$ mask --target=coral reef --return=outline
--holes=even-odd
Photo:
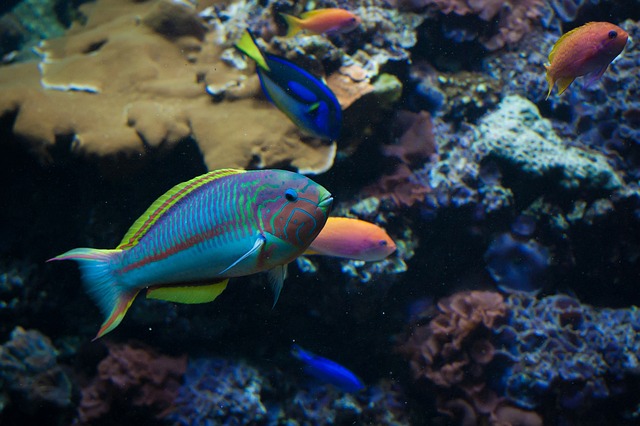
[[[173,402],[177,395],[180,384],[187,367],[186,356],[178,357],[172,357],[158,354],[150,348],[139,344],[108,344],[109,354],[98,364],[98,373],[91,383],[82,388],[82,397],[78,410],[78,420],[80,424],[90,424],[110,412],[113,406],[135,407],[147,409],[152,414],[159,418],[166,416],[173,408]]]
[[[501,295],[493,292],[472,291],[455,294],[438,302],[439,313],[425,325],[420,322],[415,323],[399,350],[410,359],[411,370],[415,379],[426,378],[440,386],[447,387],[458,385],[469,378],[467,372],[481,369],[492,360],[494,350],[490,341],[490,332],[499,320],[507,314],[507,308]],[[479,370],[469,376],[479,376]]]
[[[11,334],[11,339],[0,347],[0,392],[4,401],[0,406],[0,413],[8,405],[18,405],[21,412],[32,414],[39,409],[46,410],[52,407],[63,408],[70,407],[72,403],[72,385],[70,379],[57,362],[57,351],[48,337],[35,330],[25,330],[20,327],[16,327]]]
[[[497,211],[513,204],[513,192],[504,181],[504,171],[520,175],[520,187],[524,178],[533,185],[536,179],[549,179],[558,190],[572,190],[591,191],[595,196],[602,192],[610,193],[623,192],[624,181],[608,162],[604,155],[576,147],[567,146],[555,132],[550,121],[542,118],[535,105],[516,95],[505,97],[496,110],[481,118],[477,126],[468,125],[461,135],[451,135],[450,127],[440,121],[436,123],[439,158],[437,162],[428,162],[422,169],[415,172],[414,178],[432,190],[427,193],[421,206],[425,213],[432,214],[442,207],[478,206],[477,214],[485,215]]]
[[[118,0],[117,4],[107,0],[81,6],[89,18],[84,25],[75,24],[62,38],[44,41],[40,47],[42,59],[39,63],[21,63],[0,68],[0,89],[4,93],[0,102],[0,116],[16,115],[13,131],[43,158],[48,159],[51,146],[62,140],[71,141],[71,148],[87,154],[110,155],[118,153],[141,154],[150,149],[169,147],[188,137],[195,138],[209,168],[288,165],[304,172],[326,171],[333,163],[336,145],[311,139],[301,140],[298,130],[265,101],[250,99],[259,89],[257,85],[248,94],[244,81],[247,77],[221,62],[222,48],[214,43],[215,34],[209,31],[195,9],[185,3],[162,0],[147,2]],[[224,86],[231,81],[242,99],[215,101],[204,89],[209,86]]]
[[[500,93],[503,82],[483,73],[477,72],[462,71],[455,73],[445,73],[436,71],[432,66],[425,62],[417,62],[410,67],[410,77],[416,89],[409,95],[410,102],[417,108],[424,109],[437,117],[442,117],[447,121],[457,123],[461,122],[472,123],[497,105],[500,99]]]
[[[533,297],[525,295],[510,295],[505,301],[508,311],[505,324],[496,328],[496,353],[507,358],[510,366],[503,375],[500,386],[504,386],[505,396],[522,407],[536,408],[552,394],[560,406],[569,411],[579,411],[595,401],[619,394],[626,390],[627,376],[636,374],[640,365],[640,340],[636,337],[640,324],[640,313],[636,307],[628,309],[598,309],[565,295],[550,296],[537,300]]]
[[[405,396],[400,386],[390,381],[386,380],[358,394],[350,394],[341,392],[332,387],[319,386],[298,390],[287,405],[286,414],[289,419],[295,419],[292,424],[299,425],[322,424],[336,424],[341,425],[360,424],[392,425],[397,426],[410,424],[408,415],[404,409]]]
[[[462,40],[478,39],[487,50],[497,50],[507,45],[513,45],[532,29],[533,25],[541,18],[544,4],[543,0],[513,0],[507,1],[489,0],[481,1],[459,0],[404,0],[399,3],[411,9],[418,9],[425,8],[438,11],[446,15],[453,14],[460,16],[474,15],[478,17],[484,24],[481,29],[465,28],[448,29],[451,38]],[[495,29],[486,24],[496,22]]]
[[[397,349],[408,358],[414,380],[421,381],[425,379],[437,386],[437,410],[458,420],[458,424],[473,425],[485,421],[492,425],[515,424],[542,425],[542,420],[538,414],[515,407],[507,402],[488,386],[493,373],[490,366],[495,356],[496,349],[493,342],[493,331],[505,318],[508,308],[503,298],[499,293],[480,291],[470,291],[457,293],[438,302],[438,313],[434,313],[430,308],[415,316],[405,339]]]
[[[501,290],[508,292],[526,292],[535,293],[541,290],[544,283],[543,275],[550,263],[550,257],[549,250],[534,240],[526,240],[515,237],[509,233],[504,233],[497,236],[487,249],[484,257],[487,264],[487,269]]]
[[[261,393],[269,389],[270,385],[267,379],[263,377],[258,370],[242,362],[233,363],[222,359],[199,359],[190,361],[185,377],[185,384],[180,388],[176,402],[176,411],[169,416],[176,424],[185,426],[211,424],[248,425],[264,422],[268,417],[268,411],[261,399]]]

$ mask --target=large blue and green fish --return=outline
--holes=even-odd
[[[238,49],[257,63],[256,69],[263,91],[269,100],[285,114],[291,121],[308,134],[323,139],[334,140],[338,138],[342,124],[342,110],[337,98],[324,82],[286,59],[277,56],[264,53],[259,49],[251,33],[247,30],[236,44]]]
[[[85,288],[101,309],[106,318],[95,338],[100,337],[117,327],[140,290],[147,288],[147,297],[181,303],[203,303],[213,301],[226,287],[228,279],[267,271],[275,293],[275,305],[286,275],[286,265],[306,250],[325,224],[332,204],[332,196],[326,189],[301,174],[279,170],[249,171],[225,169],[211,172],[177,185],[155,201],[133,225],[115,249],[76,248],[50,260],[74,260],[79,263]]]

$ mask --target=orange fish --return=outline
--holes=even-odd
[[[357,27],[361,22],[360,18],[347,10],[336,8],[328,8],[326,9],[320,9],[303,13],[299,18],[285,14],[280,14],[285,20],[288,26],[287,37],[293,36],[302,30],[306,30],[315,34],[327,33],[332,34],[349,32]]]
[[[600,78],[612,61],[621,53],[625,46],[629,36],[623,29],[613,24],[605,22],[590,22],[564,34],[554,45],[548,57],[550,63],[544,66],[547,71],[546,78],[549,84],[549,90],[546,98],[547,100],[556,82],[558,83],[559,94],[562,94],[577,77],[586,75],[588,78],[587,85]]]
[[[323,228],[304,254],[308,255],[317,254],[363,261],[378,261],[385,258],[396,250],[396,245],[383,228],[372,223],[356,219],[340,217],[329,217]]]

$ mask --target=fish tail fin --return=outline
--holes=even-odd
[[[86,291],[99,307],[106,318],[93,341],[97,339],[116,328],[124,317],[139,290],[128,290],[119,285],[114,267],[115,263],[115,257],[123,250],[107,250],[87,248],[76,248],[53,258],[47,261],[72,260],[78,262],[82,276],[83,283]]]
[[[544,66],[546,70],[546,79],[548,83],[549,86],[547,96],[546,94],[545,100],[547,100],[551,94],[553,88],[555,84],[555,80],[554,79],[551,75],[549,70],[550,66],[546,64]]]
[[[262,52],[259,48],[252,33],[247,29],[243,33],[239,41],[235,45],[235,47],[247,56],[256,62],[257,66],[258,66],[266,71],[271,71]]]
[[[294,16],[282,13],[279,14],[285,21],[287,25],[287,30],[286,37],[292,37],[302,30],[301,24],[302,20]]]

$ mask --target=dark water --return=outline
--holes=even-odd
[[[640,322],[640,191],[639,4],[632,0],[579,2],[531,1],[494,2],[430,1],[217,2],[100,0],[96,2],[25,0],[0,5],[0,168],[3,202],[0,217],[0,425],[48,424],[127,425],[546,425],[637,424],[639,420]],[[114,248],[151,204],[177,184],[221,168],[280,169],[301,172],[334,195],[333,216],[357,218],[384,228],[398,249],[382,260],[362,262],[364,233],[354,228],[339,232],[341,250],[359,247],[349,258],[309,255],[291,261],[283,291],[274,307],[270,280],[264,272],[233,278],[224,292],[212,303],[182,304],[137,297],[115,330],[92,341],[105,317],[95,302],[105,293],[90,294],[76,262],[45,262],[75,247]],[[581,76],[561,95],[556,87],[548,98],[544,64],[560,35],[591,21],[615,23],[632,38],[600,78],[588,87]],[[270,103],[260,88],[253,63],[232,46],[249,27],[264,54],[281,56],[314,78],[286,88],[287,116]],[[352,31],[313,35],[309,30],[289,39],[281,13],[300,16],[304,11],[330,7],[350,10],[362,20]],[[323,106],[309,92],[324,84],[342,106],[341,133],[336,141],[315,139],[288,118],[292,113],[318,115]],[[294,343],[321,358],[298,359],[290,352]],[[287,81],[295,74],[277,75]]]

